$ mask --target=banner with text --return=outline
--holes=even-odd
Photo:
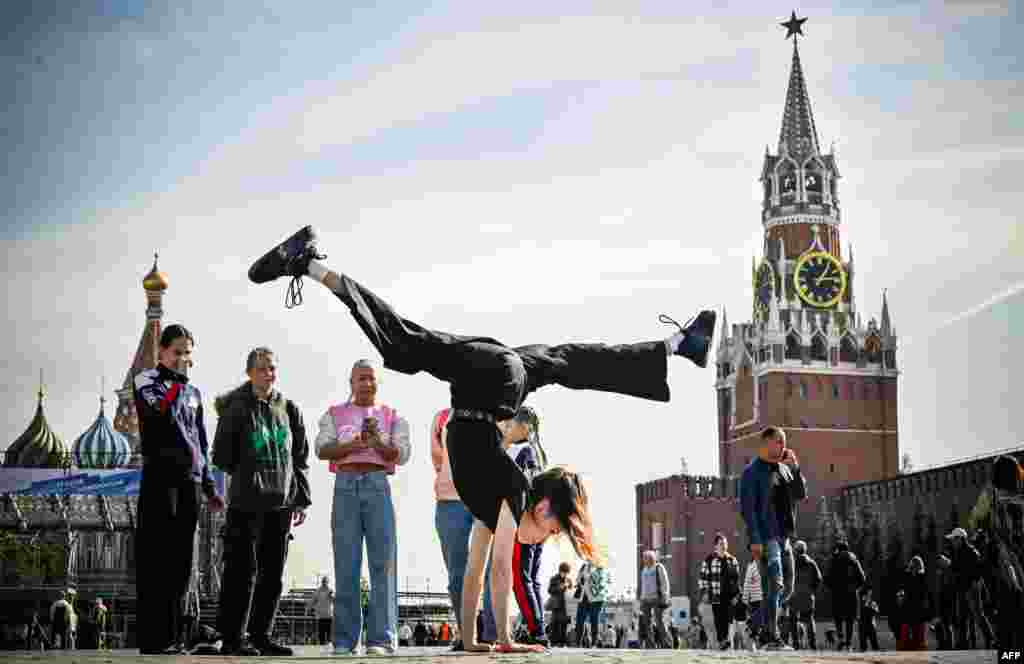
[[[119,469],[63,469],[0,467],[0,494],[31,495],[37,496],[72,495],[138,496],[142,473],[141,468]],[[214,469],[213,476],[218,494],[224,495],[225,485],[224,472]]]

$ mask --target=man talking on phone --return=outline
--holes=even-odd
[[[779,624],[779,611],[783,602],[794,592],[794,558],[789,539],[795,534],[796,503],[807,497],[806,483],[801,473],[796,452],[787,448],[785,430],[770,425],[762,433],[758,457],[744,470],[740,485],[742,515],[748,529],[752,559],[759,562],[764,594],[765,650],[792,650],[780,639]]]

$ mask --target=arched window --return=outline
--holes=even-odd
[[[868,362],[873,363],[879,363],[881,360],[881,340],[876,334],[872,334],[865,342],[865,349]]]
[[[764,180],[764,201],[766,204],[770,202],[772,195],[773,183],[773,179],[771,175],[767,175]]]
[[[797,360],[801,359],[800,340],[799,336],[795,331],[791,331],[787,336],[786,341],[785,358],[791,360]]]
[[[819,165],[813,162],[806,166],[804,178],[804,183],[805,191],[809,194],[808,199],[814,199],[816,203],[821,201],[821,195],[823,191],[824,177]]]
[[[833,382],[831,386],[832,399],[839,399],[840,397],[839,387],[837,383]]]
[[[787,161],[779,171],[779,179],[781,196],[782,200],[790,200],[795,198],[797,189],[797,173],[793,164]]]
[[[801,379],[799,386],[800,397],[803,399],[808,399],[808,391],[807,384]]]
[[[851,336],[845,334],[840,343],[840,362],[856,363],[857,359],[857,351],[856,346]]]
[[[827,345],[822,335],[817,334],[812,338],[810,351],[811,359],[818,361],[827,361]]]

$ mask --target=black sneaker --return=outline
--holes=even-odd
[[[183,654],[185,651],[179,644],[173,644],[162,649],[156,648],[140,648],[140,654],[145,655],[167,655],[171,656]]]
[[[676,325],[685,336],[674,353],[690,360],[699,367],[703,368],[707,366],[707,358],[713,337],[716,318],[716,311],[703,310],[685,326],[681,326],[673,319],[663,314],[659,317],[659,321]]]
[[[452,652],[465,652],[463,642],[460,638],[459,640],[455,641],[452,646],[450,650]]]
[[[546,648],[550,648],[550,644],[549,640],[546,636],[536,635],[528,635],[522,642],[529,645],[540,645]]]
[[[255,641],[254,645],[259,651],[262,656],[291,656],[295,653],[292,648],[280,644],[268,638],[264,640]]]
[[[312,226],[305,226],[279,245],[269,251],[252,264],[248,272],[249,279],[256,284],[260,284],[272,281],[282,276],[300,277],[306,273],[310,259],[324,257],[317,255],[316,246],[317,236]]]
[[[260,650],[245,642],[240,643],[224,643],[221,650],[221,656],[249,657],[252,656],[261,656]]]
[[[767,643],[763,646],[763,650],[770,651],[793,651],[794,649],[790,646],[784,642],[780,640],[774,640]]]

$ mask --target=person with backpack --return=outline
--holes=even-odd
[[[983,600],[984,584],[982,580],[982,560],[978,551],[968,540],[966,531],[962,528],[957,527],[944,537],[952,545],[952,567],[957,595],[960,599],[957,615],[956,646],[959,649],[967,649],[968,624],[972,623],[981,630],[986,642],[986,649],[992,649],[995,638],[994,633],[985,611]]]
[[[641,572],[640,597],[642,618],[647,628],[645,632],[652,635],[655,645],[662,648],[670,647],[664,619],[665,611],[671,606],[669,581],[666,569],[657,559],[655,551],[649,550],[643,553],[643,568]]]
[[[703,561],[700,568],[699,583],[700,592],[697,603],[698,607],[706,601],[711,604],[717,641],[720,649],[725,650],[731,646],[729,635],[735,605],[740,595],[739,580],[739,562],[728,550],[728,541],[723,533],[717,533],[714,538],[714,549]]]
[[[848,544],[844,539],[835,545],[826,583],[832,594],[833,614],[836,625],[839,649],[849,650],[852,646],[854,625],[857,616],[858,592],[866,583],[866,576],[860,563],[855,554],[849,550]]]

